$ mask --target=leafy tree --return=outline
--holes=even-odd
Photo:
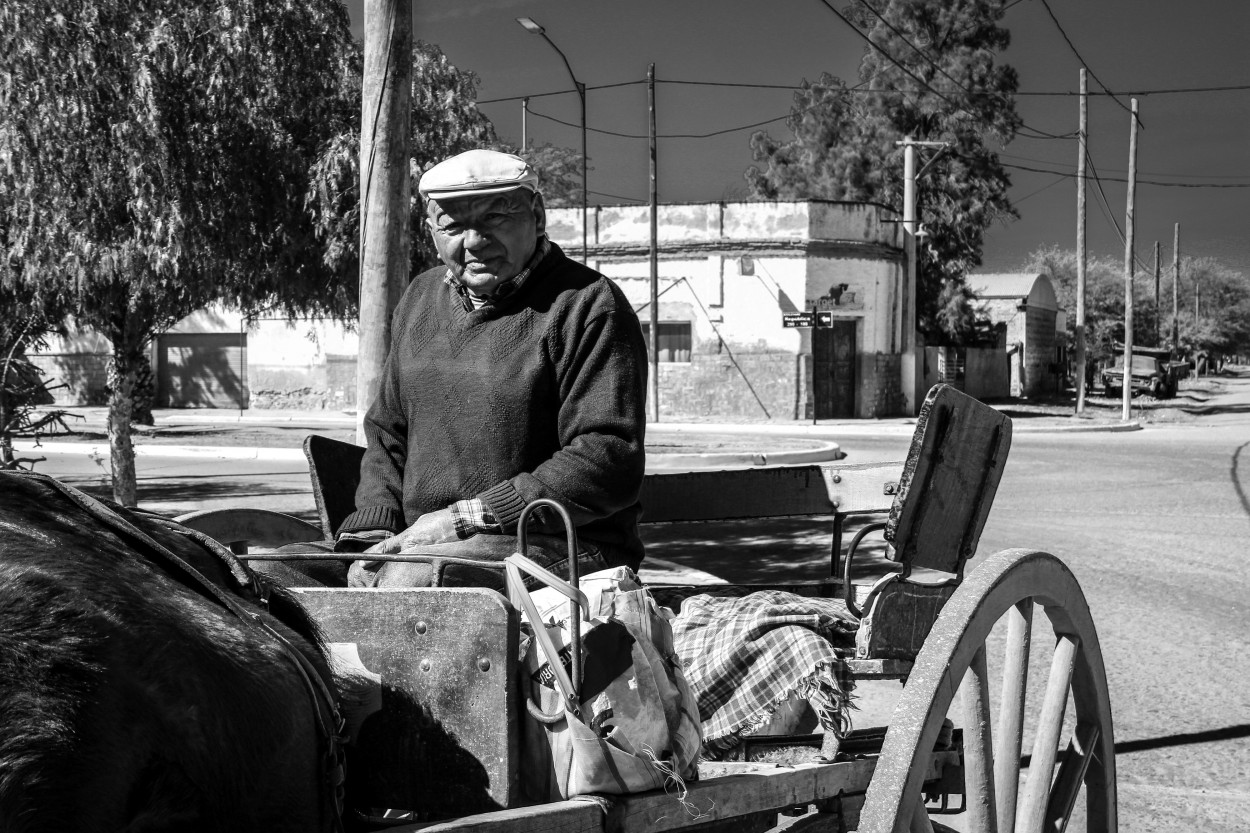
[[[1214,258],[1189,258],[1182,260],[1178,321],[1180,350],[1187,355],[1202,350],[1218,353],[1236,353],[1250,351],[1250,284],[1245,275]],[[1108,360],[1116,354],[1116,345],[1124,342],[1124,282],[1122,261],[1109,257],[1087,257],[1086,294],[1086,345],[1091,360]],[[1156,340],[1153,275],[1138,272],[1134,281],[1134,344],[1141,346],[1170,346],[1173,274],[1169,268],[1161,275],[1159,333]],[[1077,286],[1077,252],[1052,245],[1036,249],[1021,266],[1021,271],[1049,274],[1055,286],[1059,308],[1068,311],[1067,335],[1070,345],[1074,345]],[[1197,280],[1201,305],[1199,319],[1195,325],[1193,306],[1193,286]]]
[[[38,410],[54,402],[52,391],[59,387],[44,380],[42,371],[25,355],[32,349],[42,346],[47,335],[61,328],[48,319],[38,304],[32,304],[32,293],[22,288],[0,286],[0,375],[0,470],[19,468],[23,465],[31,466],[45,457],[26,458],[15,456],[12,443],[15,436],[32,434],[37,436],[42,432],[58,429],[67,430],[65,410]]]
[[[493,124],[476,106],[479,77],[473,72],[456,68],[437,45],[416,41],[412,51],[412,107],[410,136],[412,188],[412,202],[410,207],[411,271],[414,275],[437,264],[439,259],[424,226],[424,214],[417,188],[421,174],[449,156],[471,149],[487,147],[522,155],[539,171],[541,184],[548,206],[580,205],[580,155],[568,149],[547,144],[532,147],[525,152],[498,139]],[[339,276],[344,295],[339,311],[348,319],[354,317],[358,301],[359,215],[359,117],[339,125],[339,132],[325,145],[316,165],[307,201],[316,218],[317,233],[324,244],[325,262],[328,269]],[[358,66],[345,78],[338,94],[359,112],[361,93],[361,73]]]
[[[1182,260],[1181,277],[1181,309],[1188,312],[1179,316],[1180,338],[1182,345],[1192,353],[1202,350],[1220,354],[1243,354],[1250,351],[1250,280],[1247,275],[1214,258],[1194,258]],[[1195,284],[1198,288],[1198,308],[1196,322],[1192,302]]]
[[[508,145],[500,145],[498,149],[519,155],[527,161],[539,173],[539,187],[543,195],[545,207],[552,208],[580,207],[582,196],[581,154],[573,149],[548,143],[532,145],[524,150]]]
[[[247,309],[280,295],[307,309],[334,308],[337,276],[327,273],[304,202],[310,166],[339,114],[335,92],[352,56],[348,15],[334,0],[234,0],[229,3],[189,3],[167,0],[11,0],[0,6],[0,191],[6,216],[0,222],[0,282],[38,287],[44,298],[71,305],[78,321],[111,340],[114,384],[108,404],[114,498],[133,506],[136,494],[130,426],[134,385],[141,358],[152,339],[191,312],[221,299]]]
[[[866,48],[855,88],[826,73],[815,82],[803,81],[786,125],[794,137],[783,142],[757,131],[750,142],[757,165],[747,169],[746,180],[753,197],[765,199],[823,199],[876,202],[902,209],[903,150],[895,143],[908,136],[918,140],[949,142],[949,146],[931,165],[919,184],[919,216],[930,234],[919,243],[918,326],[931,342],[966,339],[977,330],[964,277],[980,263],[984,231],[995,221],[1016,216],[1007,196],[1010,179],[986,140],[1006,145],[1022,123],[1013,106],[1018,77],[1011,67],[996,63],[996,55],[1009,45],[1009,33],[999,26],[1007,0],[857,0],[846,14],[892,61],[875,48]]]

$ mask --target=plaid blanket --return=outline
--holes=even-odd
[[[840,738],[848,730],[853,686],[839,653],[853,655],[856,621],[839,600],[804,597],[769,589],[736,599],[699,595],[686,599],[673,623],[676,650],[698,702],[704,737],[703,756],[710,760],[720,759],[768,720],[777,707],[793,693],[810,700],[815,707],[823,728]]]

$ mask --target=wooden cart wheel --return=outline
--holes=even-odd
[[[859,830],[877,832],[933,829],[920,791],[938,733],[958,690],[962,709],[967,817],[959,824],[965,830],[1004,833],[1035,833],[1066,828],[1083,784],[1085,789],[1085,831],[1117,830],[1114,744],[1110,703],[1096,632],[1083,594],[1071,571],[1053,555],[1018,549],[999,552],[975,569],[947,603],[922,648],[891,719],[875,774],[868,789]],[[1022,786],[1021,744],[1026,725],[1027,685],[1030,649],[1050,652],[1050,670],[1036,718],[1027,724],[1035,740]],[[1001,618],[1008,618],[996,723],[992,715],[985,643]],[[1054,641],[1031,639],[1034,608],[1040,606],[1054,633]],[[1069,699],[1072,707],[1065,755],[1059,756]]]

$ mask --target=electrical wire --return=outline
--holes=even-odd
[[[1051,8],[1047,0],[1040,0],[1043,6],[1069,48],[1080,63],[1094,80],[1106,91],[1117,104],[1128,112],[1132,112],[1131,108],[1125,104],[1111,92],[1110,88],[1098,78],[1078,51]],[[1137,116],[1138,125],[1144,127],[1139,116]]]
[[[1230,189],[1239,189],[1250,188],[1250,183],[1213,183],[1173,182],[1136,178],[1135,181],[1137,185],[1149,185],[1159,187]],[[1071,178],[1077,178],[1076,174],[1071,172],[1063,173],[1050,169],[1045,169],[1007,163],[1000,163],[1003,167],[1035,173],[1058,174]],[[1127,177],[1102,177],[1103,181],[1128,183]],[[1087,175],[1087,179],[1098,178]]]
[[[1022,202],[1053,187],[1054,186],[1069,179],[1066,175],[1061,174],[1048,184],[1029,193],[1021,197],[1012,200],[1012,205],[1018,205]]]
[[[563,95],[579,92],[575,89],[568,89],[523,95],[481,100],[475,103],[479,105],[517,101],[521,101],[528,98],[536,98]],[[628,86],[633,86],[646,83],[645,79],[590,86],[585,87],[585,91],[610,89]]]
[[[857,27],[845,16],[830,5],[829,0],[819,0],[831,11],[885,58],[920,84],[926,89],[952,106],[979,121],[981,117],[967,108],[959,105],[919,77]],[[860,4],[875,16],[884,25],[934,69],[948,79],[970,100],[975,96],[991,96],[1004,99],[1004,94],[987,92],[974,93],[946,71],[922,49],[910,41],[899,29],[894,26],[879,12],[865,0],[859,0]],[[1062,139],[1076,134],[1059,135],[1030,126],[1021,119],[1020,128],[1034,132],[1034,138]]]

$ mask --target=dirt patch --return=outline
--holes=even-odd
[[[1031,418],[1046,417],[1058,417],[1108,423],[1121,421],[1123,403],[1120,397],[1105,397],[1100,391],[1087,393],[1083,415],[1076,415],[1076,395],[1074,391],[1022,399],[1018,398],[989,400],[1000,411],[1013,419],[1025,421]],[[1144,424],[1182,424],[1194,422],[1203,411],[1207,402],[1225,392],[1226,386],[1218,377],[1204,377],[1196,379],[1181,380],[1176,397],[1159,399],[1144,393],[1133,397],[1130,403],[1130,418]]]

